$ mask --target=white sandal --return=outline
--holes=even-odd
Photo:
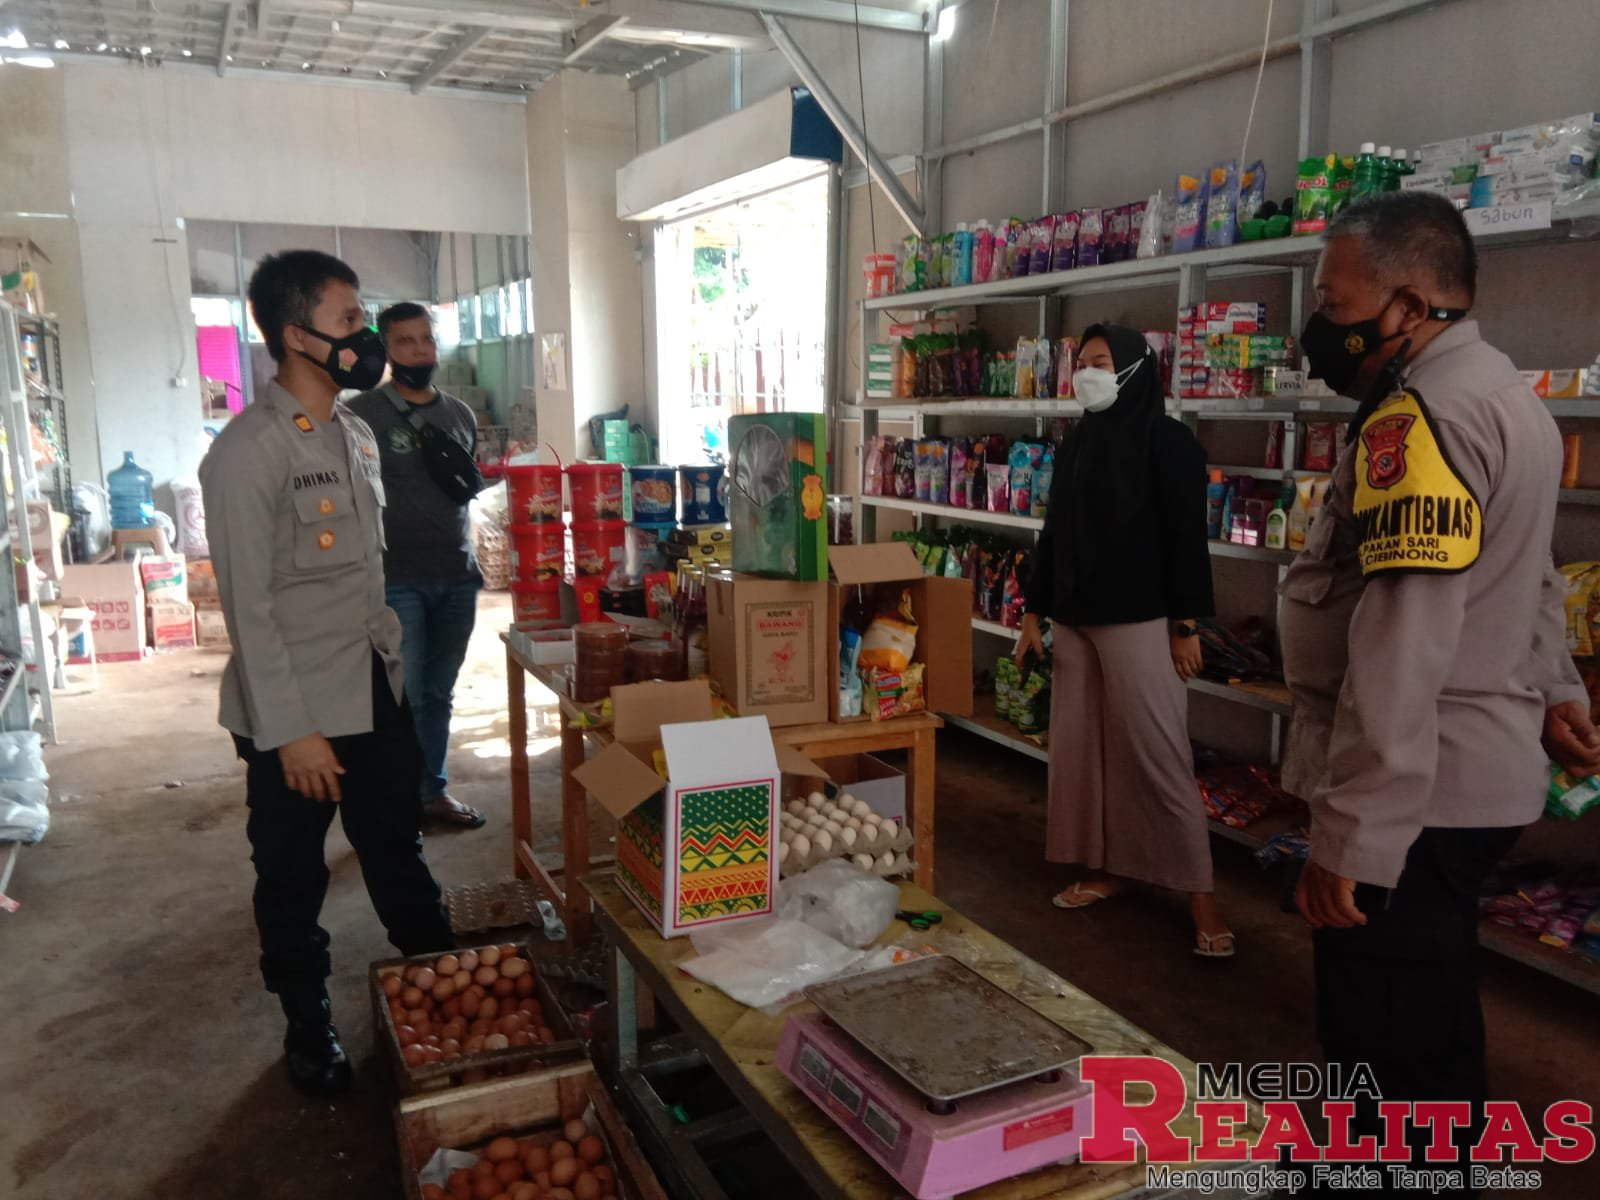
[[[1235,953],[1235,937],[1231,930],[1215,934],[1208,934],[1202,931],[1197,931],[1198,944],[1194,948],[1194,954],[1201,957],[1221,959],[1234,957]],[[1218,944],[1226,941],[1226,948],[1216,948]]]

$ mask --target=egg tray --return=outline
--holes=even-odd
[[[562,1065],[544,1074],[497,1081],[401,1101],[395,1112],[395,1126],[400,1155],[402,1183],[407,1200],[423,1200],[419,1173],[439,1148],[456,1149],[481,1156],[490,1141],[499,1136],[530,1137],[540,1144],[553,1143],[564,1120],[593,1117],[591,1127],[605,1145],[605,1161],[615,1173],[618,1200],[669,1200],[634,1136],[589,1062]]]
[[[395,1022],[382,988],[383,977],[402,973],[409,965],[431,965],[441,954],[431,954],[377,961],[370,966],[370,980],[374,1009],[374,1021],[402,1097],[465,1086],[462,1077],[468,1071],[483,1070],[493,1077],[523,1074],[533,1070],[584,1059],[587,1051],[526,943],[514,943],[531,967],[536,980],[536,993],[546,1024],[557,1036],[556,1042],[483,1051],[446,1062],[409,1066],[404,1060]]]
[[[543,927],[543,919],[536,904],[542,895],[531,881],[507,879],[494,882],[453,886],[445,890],[445,900],[451,928],[458,934],[477,933],[497,929],[531,926],[536,930]]]
[[[908,826],[903,825],[892,839],[879,837],[870,844],[858,840],[855,846],[846,848],[836,845],[825,851],[818,850],[814,845],[807,856],[797,857],[793,851],[780,865],[780,878],[798,873],[827,860],[837,858],[851,859],[857,853],[872,853],[875,859],[891,849],[898,856],[914,847],[914,835]],[[911,866],[878,868],[876,864],[870,870],[884,879],[909,874]]]

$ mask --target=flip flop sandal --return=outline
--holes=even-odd
[[[1194,949],[1194,954],[1201,957],[1221,959],[1234,957],[1235,953],[1235,937],[1231,931],[1215,934],[1208,934],[1197,931],[1197,944]],[[1225,948],[1218,948],[1221,943],[1226,943]]]
[[[1111,898],[1116,892],[1100,892],[1078,881],[1051,897],[1051,904],[1060,909],[1075,909],[1084,908]]]
[[[424,819],[431,824],[452,826],[465,829],[474,829],[482,827],[486,822],[486,817],[479,811],[458,801],[453,802],[444,808],[440,808],[431,801],[424,805]]]

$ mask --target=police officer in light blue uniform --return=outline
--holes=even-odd
[[[200,470],[213,558],[234,653],[223,678],[220,719],[247,765],[248,834],[257,875],[254,904],[265,987],[278,995],[289,1023],[284,1052],[293,1084],[310,1095],[335,1095],[350,1086],[351,1070],[332,1020],[325,982],[330,969],[328,934],[317,923],[329,879],[323,844],[336,806],[376,910],[395,946],[405,955],[443,951],[453,944],[438,888],[423,858],[415,794],[422,759],[405,693],[399,621],[385,603],[382,481],[377,445],[369,427],[336,400],[341,389],[369,389],[382,377],[384,345],[367,324],[355,274],[339,259],[314,251],[293,251],[263,259],[248,287],[252,314],[279,369],[264,398],[231,421],[211,448]]]

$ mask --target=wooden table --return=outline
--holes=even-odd
[[[592,898],[601,931],[610,939],[616,958],[611,1009],[618,1068],[625,1073],[638,1067],[637,997],[646,988],[656,1004],[664,1007],[749,1114],[819,1197],[847,1200],[903,1200],[906,1192],[775,1066],[777,1046],[786,1016],[815,1010],[803,1002],[774,1017],[749,1008],[680,971],[678,963],[696,954],[689,938],[663,940],[617,886],[609,871],[582,880]],[[1194,1079],[1193,1063],[1099,1002],[949,908],[917,884],[901,884],[902,908],[941,911],[945,919],[931,930],[919,933],[896,921],[878,944],[930,945],[952,955],[1090,1044],[1096,1054],[1154,1055],[1173,1063],[1187,1078]],[[1100,1200],[1144,1188],[1146,1178],[1143,1164],[1076,1164],[1052,1167],[962,1194],[962,1200]],[[1174,1126],[1183,1136],[1198,1137],[1199,1124],[1191,1108]]]
[[[506,653],[512,808],[513,865],[518,878],[530,878],[563,914],[571,946],[587,942],[591,925],[588,899],[567,884],[612,858],[590,858],[588,797],[571,773],[585,761],[585,739],[599,747],[611,742],[609,730],[581,730],[572,723],[582,710],[564,694],[564,675],[561,668],[527,662],[513,649],[506,634],[500,634]],[[773,730],[773,739],[810,758],[821,759],[902,749],[910,751],[906,780],[908,819],[914,840],[915,881],[924,888],[932,888],[934,876],[935,735],[945,722],[935,714],[924,713],[888,721],[792,726]],[[560,708],[562,803],[562,865],[556,872],[539,862],[532,849],[531,785],[527,754],[528,734],[526,676],[531,675],[557,696]]]

